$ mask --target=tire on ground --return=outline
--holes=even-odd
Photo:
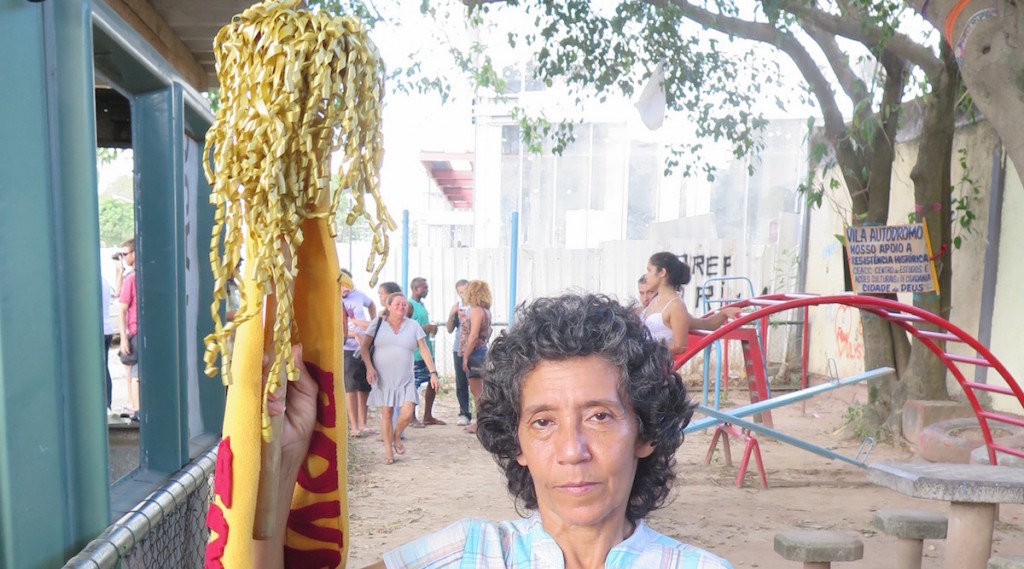
[[[986,444],[977,418],[961,418],[941,421],[928,426],[922,430],[919,441],[918,452],[922,458],[931,462],[960,463],[968,463],[973,449]],[[1018,447],[1024,444],[1024,428],[997,422],[991,420],[988,425],[992,432],[993,439],[1009,447]]]

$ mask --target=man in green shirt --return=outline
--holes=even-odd
[[[410,285],[409,308],[408,316],[419,324],[427,335],[426,342],[432,357],[434,352],[433,336],[437,333],[437,326],[430,323],[428,311],[421,301],[429,292],[429,287],[426,279],[422,277],[416,277],[411,280]],[[443,425],[446,423],[432,416],[432,408],[437,392],[430,386],[430,374],[418,348],[414,354],[414,368],[415,380],[417,389],[425,384],[423,417],[421,422],[416,419],[414,413],[414,421],[411,426]]]

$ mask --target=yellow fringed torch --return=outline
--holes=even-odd
[[[210,256],[215,279],[212,312],[214,332],[205,339],[206,374],[220,374],[228,388],[222,440],[216,466],[214,496],[206,521],[211,530],[205,561],[207,569],[252,567],[251,539],[265,539],[282,529],[274,527],[281,417],[269,418],[266,398],[286,380],[297,379],[291,346],[301,342],[304,362],[319,385],[316,428],[293,494],[285,535],[285,565],[295,567],[344,567],[348,535],[346,488],[347,420],[344,413],[341,312],[333,223],[342,191],[351,191],[354,204],[345,221],[351,225],[359,216],[368,219],[374,235],[368,267],[373,287],[388,252],[387,232],[396,228],[379,195],[379,172],[382,158],[381,107],[385,72],[376,48],[358,20],[300,9],[300,0],[279,0],[255,4],[219,31],[214,42],[221,102],[206,140],[204,165],[216,213]],[[225,322],[220,317],[232,278],[240,283],[241,301],[233,321]],[[340,184],[332,189],[330,160],[334,153],[341,153]],[[262,381],[264,353],[271,355],[266,386]],[[367,195],[375,201],[376,218],[369,216]],[[235,272],[244,258],[242,275]]]

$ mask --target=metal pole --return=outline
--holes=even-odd
[[[801,388],[808,388],[808,382],[809,346],[810,341],[809,330],[809,306],[805,306],[803,310],[802,337],[802,344],[801,359],[802,363],[801,384]]]
[[[1001,213],[1003,205],[1006,180],[1005,156],[1001,140],[997,140],[993,149],[987,232],[988,245],[985,250],[984,268],[982,278],[982,290],[979,322],[977,339],[984,345],[991,345],[992,329],[999,254],[1001,242]],[[982,384],[987,383],[988,366],[975,366],[975,381]]]
[[[509,302],[508,321],[510,327],[513,323],[517,298],[518,243],[519,225],[519,211],[512,212],[510,243],[511,242],[510,276],[509,295]]]
[[[409,292],[409,210],[403,210],[402,221],[402,265],[401,284],[404,291]]]

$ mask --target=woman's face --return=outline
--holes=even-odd
[[[388,306],[389,314],[396,318],[398,317],[394,315],[400,315],[401,317],[405,317],[408,307],[408,302],[404,296],[398,295],[391,299],[391,301]]]
[[[647,266],[647,271],[645,275],[647,286],[652,290],[656,290],[660,285],[666,273],[666,269],[661,269],[654,265],[649,263]]]
[[[389,293],[385,289],[384,287],[379,287],[378,290],[379,297],[381,306],[385,306],[387,297]]]
[[[572,527],[612,527],[623,522],[639,459],[649,456],[653,451],[653,445],[638,441],[639,426],[635,415],[620,398],[617,388],[620,374],[618,369],[601,356],[589,356],[561,361],[542,361],[526,376],[521,396],[521,413],[518,431],[521,453],[516,459],[519,464],[528,468],[533,478],[540,515],[548,533]]]

